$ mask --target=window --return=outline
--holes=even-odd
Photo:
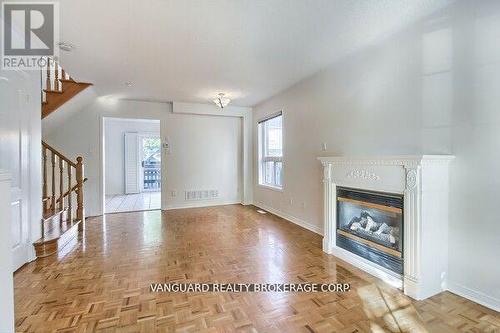
[[[259,142],[259,184],[265,186],[282,189],[283,185],[283,177],[282,173],[283,167],[283,139],[282,130],[283,126],[282,119],[282,113],[274,115],[259,122],[258,127],[259,134],[258,138]]]

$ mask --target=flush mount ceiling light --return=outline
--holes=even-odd
[[[59,42],[58,45],[60,49],[64,51],[70,52],[76,47],[72,44],[67,42]]]
[[[225,97],[225,94],[223,93],[219,93],[217,99],[216,97],[213,101],[216,105],[222,109],[227,106],[230,102],[231,101],[229,98]]]
[[[127,81],[126,83],[125,81],[125,86],[130,87],[132,87],[133,83],[131,81]]]

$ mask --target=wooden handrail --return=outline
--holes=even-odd
[[[58,203],[59,202],[71,193],[77,190],[78,186],[78,183],[71,188],[72,189],[67,191],[55,201]],[[89,178],[84,178],[83,183],[85,183],[88,179]]]
[[[50,145],[43,141],[42,142],[42,146],[52,152],[60,158],[66,162],[70,165],[76,168],[77,166],[78,165],[67,158],[61,153],[54,148],[50,146]]]
[[[85,222],[84,201],[84,184],[88,179],[84,177],[84,171],[83,158],[78,156],[75,163],[70,160],[57,150],[42,140],[43,172],[44,178],[42,183],[43,189],[42,201],[44,209],[44,213],[61,214],[59,220],[62,225],[63,221],[80,221],[79,230],[83,230]],[[44,228],[45,221],[49,221],[49,219],[42,219],[42,232]],[[71,193],[76,192],[75,198]],[[76,199],[76,206],[72,201]],[[47,172],[49,168],[50,172]]]

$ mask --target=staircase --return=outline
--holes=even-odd
[[[84,230],[85,217],[84,208],[84,183],[88,180],[84,176],[83,157],[77,157],[75,162],[50,145],[42,141],[42,169],[43,174],[42,195],[43,217],[41,223],[42,237],[33,243],[37,258],[43,258],[59,252],[69,243],[76,242],[79,232]],[[42,120],[91,84],[74,81],[57,62],[49,60],[47,69],[42,72]]]
[[[42,84],[44,84],[42,95],[42,119],[46,117],[56,110],[76,95],[92,85],[91,83],[81,82],[77,82],[67,74],[63,68],[59,65],[57,61],[48,60],[46,70],[42,71]]]

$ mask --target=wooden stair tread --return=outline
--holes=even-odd
[[[92,83],[84,82],[80,82],[72,80],[64,79],[59,79],[60,82],[65,83],[69,83],[82,85],[86,85],[90,86],[94,85]]]
[[[51,93],[58,94],[62,94],[64,93],[64,89],[62,90],[50,90],[44,89],[43,91],[46,93],[50,94]]]
[[[38,245],[56,241],[63,236],[66,232],[70,231],[75,227],[76,229],[79,223],[80,225],[81,221],[79,220],[76,220],[72,221],[68,221],[60,223],[58,223],[58,227],[51,228],[51,230],[49,230],[45,231],[45,233],[42,238],[33,243],[35,246]]]
[[[56,227],[49,231],[45,232],[44,236],[35,242],[33,244],[37,258],[44,258],[59,252],[67,245],[71,243],[78,238],[79,230],[80,225],[81,227],[81,220],[75,220],[71,222],[62,222]]]
[[[47,221],[56,217],[60,214],[64,212],[64,210],[57,209],[55,210],[48,210],[44,211],[43,216],[44,221]]]
[[[59,78],[61,79],[57,79],[61,82],[69,82],[76,83],[76,82],[75,80],[70,78],[71,79],[67,79]]]
[[[49,234],[55,229],[59,229],[61,223],[65,223],[69,221],[66,219],[62,220],[65,216],[63,213],[56,218],[44,221],[44,234]]]

